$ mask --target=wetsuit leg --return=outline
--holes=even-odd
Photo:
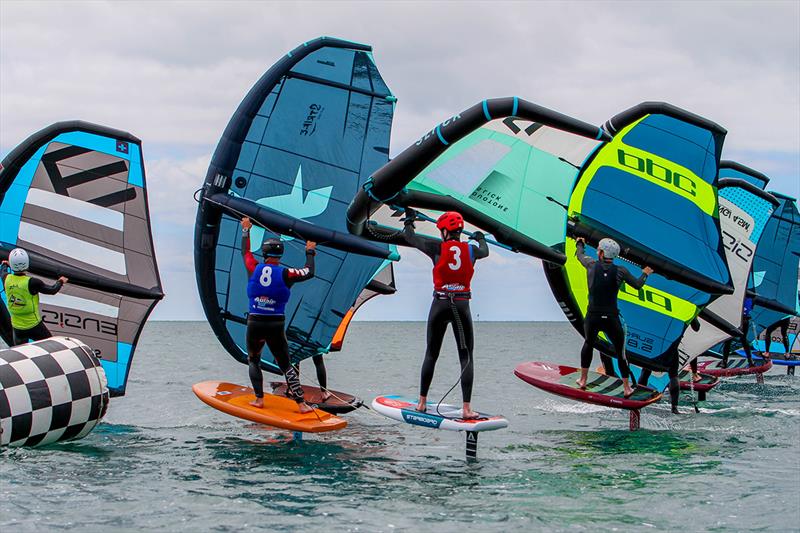
[[[584,343],[581,352],[581,368],[590,368],[591,363],[593,356],[593,345],[600,331],[600,317],[588,313],[584,321]]]
[[[452,323],[453,331],[456,339],[461,369],[461,385],[463,402],[467,403],[471,401],[471,396],[474,377],[474,364],[473,360],[474,342],[474,334],[470,308],[468,300],[459,300],[454,302],[463,333],[465,346],[461,345],[461,336],[458,330],[459,326],[455,319]]]
[[[648,381],[652,373],[652,371],[648,369],[642,369],[642,371],[640,375],[637,383],[643,386],[647,386]]]
[[[601,352],[600,353],[600,358],[606,375],[610,376],[617,377],[617,374],[613,364],[613,359],[609,356]]]
[[[790,325],[788,320],[782,321],[780,326],[781,338],[785,351],[787,358],[791,355],[789,341],[788,330]]]
[[[764,352],[771,352],[772,338],[772,333],[780,326],[777,322],[766,329],[764,341]]]
[[[304,403],[304,395],[297,370],[291,364],[288,347],[288,343],[285,330],[285,320],[278,320],[280,321],[267,322],[268,326],[266,330],[266,343],[278,366],[283,373],[287,384],[287,391],[290,397],[298,403]]]
[[[255,394],[256,398],[263,398],[263,377],[260,365],[261,353],[265,344],[265,337],[261,323],[248,319],[246,337],[246,341],[248,356],[249,375]]]
[[[691,372],[696,373],[697,373],[698,369],[698,360],[695,356],[695,358],[691,360],[690,365]]]
[[[603,320],[601,329],[607,336],[613,345],[617,354],[617,359],[620,372],[622,378],[627,379],[630,375],[630,371],[625,354],[625,334],[619,319],[615,317],[610,317]]]
[[[14,345],[20,345],[30,342],[34,342],[46,339],[52,337],[52,334],[43,322],[41,322],[32,328],[25,330],[13,329]]]
[[[12,329],[12,337],[13,346],[18,346],[24,344],[28,342],[27,337],[22,330]]]
[[[748,363],[751,367],[753,365],[752,358],[752,348],[747,338],[748,332],[750,326],[751,320],[749,316],[745,316],[747,317],[743,317],[742,326],[743,335],[741,336],[740,341],[741,342],[747,358]]]
[[[452,312],[450,308],[450,302],[447,300],[434,299],[431,305],[427,323],[427,347],[421,371],[420,386],[420,395],[427,397],[430,385],[433,378],[436,363],[438,359],[447,325],[452,319]]]
[[[752,350],[749,342],[746,336],[742,336],[740,340],[743,346],[747,359],[749,365],[751,366],[753,365],[752,356]]]
[[[724,342],[722,350],[722,367],[727,369],[728,364],[728,360],[730,353],[732,339],[729,339]]]
[[[677,414],[680,390],[680,387],[678,375],[678,360],[679,358],[676,352],[672,360],[668,371],[669,381],[669,389],[672,411],[672,412]]]
[[[312,357],[313,362],[315,366],[316,371],[317,381],[319,385],[322,389],[327,389],[327,374],[325,364],[322,355],[317,355]]]
[[[41,322],[34,327],[28,330],[28,334],[29,338],[33,341],[37,341],[44,340],[48,338],[52,337],[52,334],[44,323],[45,322]]]

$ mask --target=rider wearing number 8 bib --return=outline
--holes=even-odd
[[[305,403],[302,389],[296,369],[291,365],[285,328],[285,307],[290,297],[292,285],[310,279],[314,276],[314,268],[315,242],[306,242],[306,265],[303,269],[288,268],[279,264],[284,250],[283,243],[278,239],[268,239],[262,245],[263,262],[257,261],[250,250],[249,231],[253,224],[246,216],[242,221],[242,253],[245,265],[250,277],[247,288],[247,293],[249,304],[246,338],[249,366],[249,374],[256,398],[251,404],[256,407],[263,408],[263,379],[260,363],[262,350],[266,344],[284,375],[287,383],[287,394],[297,402],[301,413],[309,412],[313,409]]]
[[[434,294],[427,322],[427,348],[421,371],[420,394],[417,410],[422,412],[426,411],[427,397],[448,323],[452,325],[457,344],[461,369],[461,384],[463,404],[463,419],[474,418],[480,416],[470,408],[473,379],[473,358],[474,336],[469,301],[471,297],[470,283],[474,273],[474,262],[489,255],[487,243],[482,232],[475,232],[472,237],[476,244],[460,241],[464,223],[463,218],[458,212],[446,212],[439,217],[436,224],[441,234],[442,240],[416,236],[414,229],[415,212],[411,209],[406,209],[405,227],[403,233],[404,240],[430,257],[434,264],[433,271]]]

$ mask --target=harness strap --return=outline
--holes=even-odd
[[[471,292],[452,292],[438,291],[434,291],[432,296],[436,299],[447,300],[467,300],[471,299]]]
[[[455,295],[460,293],[450,293],[448,298],[451,311],[453,315],[454,320],[454,324],[456,328],[458,335],[459,345],[459,349],[463,350],[467,349],[465,334],[464,330],[457,307],[455,303]]]

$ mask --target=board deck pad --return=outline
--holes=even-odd
[[[587,392],[622,398],[624,397],[624,390],[622,380],[618,378],[595,372],[589,371],[586,386],[584,390]],[[579,371],[577,368],[575,373],[563,375],[559,381],[559,383],[565,386],[575,388],[579,390],[576,381],[579,376]],[[644,401],[648,399],[652,396],[652,391],[648,389],[636,389],[633,394],[628,399],[633,400]]]
[[[772,366],[772,360],[754,359],[755,366],[749,367],[746,357],[731,357],[728,361],[727,367],[723,368],[721,359],[717,359],[699,362],[698,367],[698,372],[720,377],[729,377],[741,375],[766,373]]]
[[[681,390],[693,390],[700,392],[707,391],[713,388],[721,382],[718,376],[713,376],[709,374],[700,373],[701,380],[696,382],[692,383],[692,373],[688,370],[682,370],[679,374],[679,382]]]
[[[576,400],[604,406],[626,409],[638,409],[655,402],[661,398],[661,393],[651,388],[638,386],[630,397],[625,398],[621,379],[592,371],[588,372],[587,384],[585,389],[579,388],[576,381],[580,375],[580,370],[572,367],[543,362],[526,362],[517,366],[514,372],[519,378],[533,386],[555,394]]]
[[[362,400],[352,395],[338,391],[330,390],[331,395],[327,400],[323,400],[323,392],[321,388],[302,384],[305,402],[314,407],[332,414],[342,414],[350,412],[362,406],[363,404]],[[273,394],[282,397],[286,397],[287,386],[285,382],[272,382],[271,385]]]
[[[400,395],[388,395],[375,398],[372,403],[372,408],[379,413],[392,419],[414,425],[435,429],[476,432],[495,430],[504,428],[508,426],[508,422],[503,416],[480,413],[480,418],[466,420],[461,418],[462,408],[447,404],[438,405],[438,414],[437,410],[437,402],[427,402],[427,413],[416,411],[417,401]]]
[[[254,389],[231,383],[214,381],[208,381],[195,384],[192,389],[201,401],[214,408],[227,414],[243,419],[258,423],[298,432],[323,432],[343,429],[348,424],[345,420],[324,411],[316,409],[309,413],[300,413],[296,402],[287,398],[266,393],[264,395],[264,408],[258,408],[248,404],[255,399]]]

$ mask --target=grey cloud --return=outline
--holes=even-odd
[[[774,182],[778,188],[795,183],[800,146],[800,3],[600,2],[375,2],[371,3],[161,2],[0,2],[0,146],[7,151],[37,129],[57,120],[79,118],[127,130],[144,139],[146,158],[152,146],[205,147],[206,157],[169,155],[146,159],[157,247],[167,293],[176,296],[161,305],[158,317],[199,316],[191,259],[195,205],[190,195],[201,183],[213,148],[239,102],[260,75],[286,52],[308,38],[330,35],[373,44],[377,63],[399,101],[393,129],[392,155],[399,152],[439,121],[487,97],[517,95],[596,124],[643,100],[666,100],[708,117],[729,129],[725,153],[757,168],[782,174]],[[562,318],[546,287],[540,267],[522,258],[497,255],[487,266],[500,281],[489,292],[502,296],[520,290],[526,295],[509,309],[487,297],[481,305],[496,306],[504,318]],[[412,304],[429,292],[429,261],[408,250],[397,272],[403,291],[394,299]],[[385,317],[368,307],[362,317]]]
[[[486,97],[515,94],[596,123],[642,100],[664,99],[705,115],[737,133],[736,148],[798,150],[798,5],[794,3],[459,3],[266,3],[260,2],[94,3],[3,3],[0,39],[1,144],[7,145],[6,135],[21,137],[44,121],[63,113],[97,116],[117,126],[134,130],[148,141],[214,143],[232,111],[256,78],[285,52],[305,40],[325,33],[374,44],[381,70],[400,100],[393,150],[397,152],[438,121]]]

